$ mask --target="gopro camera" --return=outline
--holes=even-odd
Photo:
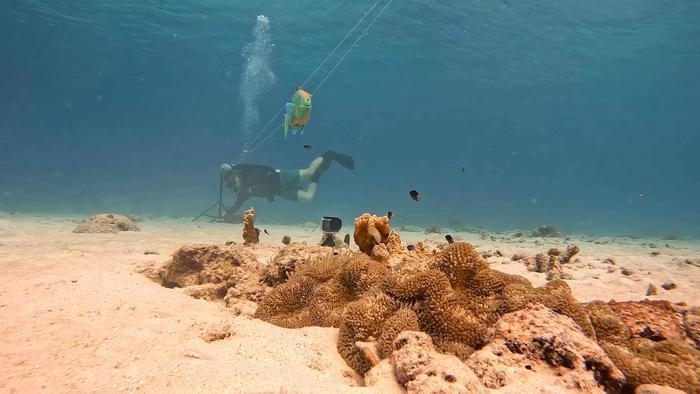
[[[339,217],[323,216],[321,223],[321,228],[324,233],[335,233],[339,232],[342,226],[342,221]]]

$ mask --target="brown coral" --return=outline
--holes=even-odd
[[[612,311],[622,319],[623,324],[628,327],[632,338],[647,338],[655,341],[659,341],[667,339],[684,340],[686,336],[682,314],[676,311],[671,303],[667,301],[651,301],[646,300],[634,302],[610,302],[609,305]]]
[[[339,350],[350,366],[362,374],[369,367],[357,349],[351,345],[356,341],[365,340],[370,336],[380,339],[378,345],[384,355],[387,348],[386,338],[395,332],[395,328],[389,328],[395,320],[410,322],[408,310],[415,314],[420,330],[429,334],[438,349],[464,359],[486,342],[489,328],[501,314],[517,310],[532,302],[541,302],[559,312],[571,316],[584,327],[586,334],[594,334],[589,322],[587,326],[585,310],[574,300],[568,287],[564,282],[554,281],[542,288],[534,289],[524,278],[491,270],[470,244],[456,243],[446,247],[431,265],[432,269],[414,271],[398,266],[390,271],[376,291],[364,297],[346,309],[339,335]],[[370,320],[364,316],[376,316]],[[405,317],[394,317],[400,313]]]
[[[444,273],[447,277],[452,285],[457,286],[462,286],[466,283],[480,270],[488,268],[488,264],[481,257],[471,244],[463,242],[458,242],[447,246],[432,264],[432,267]]]
[[[641,339],[633,342],[631,349],[609,343],[603,343],[602,347],[624,374],[627,380],[627,384],[633,387],[643,384],[649,383],[665,385],[692,393],[698,393],[700,385],[700,352],[692,347],[681,342],[669,340],[661,342],[655,342],[645,339]]]
[[[332,249],[327,247],[312,245],[305,245],[296,243],[290,244],[281,249],[268,265],[264,269],[259,280],[271,287],[276,286],[287,281],[294,272],[297,266],[309,261],[324,257],[330,253]]]
[[[243,233],[244,245],[256,244],[259,243],[259,238],[260,230],[254,227],[254,219],[255,213],[254,208],[250,207],[244,214],[243,217]]]
[[[378,281],[384,274],[386,267],[362,254],[352,254],[345,252],[332,252],[300,265],[287,282],[276,287],[260,304],[254,316],[282,327],[295,328],[314,325],[339,327],[342,314],[348,303],[357,299]]]
[[[628,385],[632,388],[642,384],[651,383],[669,386],[691,392],[696,392],[700,378],[700,351],[692,347],[693,342],[687,338],[682,317],[671,304],[665,301],[610,302],[606,303],[598,301],[585,305],[595,330],[598,341],[610,357],[626,376]]]
[[[390,219],[386,216],[379,217],[365,213],[354,220],[355,227],[353,237],[361,252],[371,256],[373,248],[377,245],[386,242],[389,237],[391,231],[388,225]]]

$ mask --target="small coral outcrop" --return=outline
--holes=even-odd
[[[585,392],[618,392],[626,380],[623,374],[595,341],[582,333],[579,326],[570,318],[556,313],[540,304],[535,304],[518,311],[504,315],[495,324],[495,330],[487,345],[469,357],[467,363],[476,373],[487,387],[495,389],[517,386],[515,391],[530,392],[542,391],[533,386],[529,391],[521,385],[535,376],[542,382],[554,386],[581,390]]]
[[[488,344],[472,354],[464,361],[457,357],[439,351],[431,336],[426,333],[413,330],[404,331],[395,336],[385,360],[373,366],[365,375],[365,383],[369,386],[391,387],[386,381],[395,381],[411,393],[428,392],[481,393],[494,389],[500,392],[550,392],[554,389],[558,392],[581,392],[592,393],[619,392],[625,380],[624,376],[595,341],[583,334],[576,323],[569,318],[555,313],[541,305],[532,305],[522,310],[504,315],[494,324]]]
[[[626,378],[626,388],[632,389],[643,384],[652,384],[665,385],[691,393],[697,393],[700,386],[700,351],[693,346],[686,329],[682,330],[683,325],[677,312],[668,302],[648,301],[616,303],[612,301],[608,304],[598,301],[586,305],[598,342],[607,354],[624,374]]]
[[[140,231],[133,220],[126,216],[112,213],[105,213],[92,216],[80,222],[73,231],[75,233],[117,233],[121,231]]]
[[[364,214],[354,219],[354,225],[355,225],[353,237],[361,252],[371,256],[375,246],[386,243],[391,232],[389,225],[389,220],[388,216],[379,217],[365,212]]]
[[[410,331],[404,331],[397,336],[392,344],[393,351],[391,355],[395,369],[395,375],[399,383],[405,387],[408,393],[487,393],[486,388],[471,369],[466,366],[454,356],[438,353],[434,346],[431,337],[422,332]]]
[[[255,256],[247,250],[241,246],[229,245],[222,246],[214,245],[188,245],[180,248],[174,253],[172,259],[161,267],[154,268],[150,267],[142,271],[144,274],[164,286],[170,288],[183,288],[186,293],[196,298],[202,298],[210,300],[222,300],[230,289],[235,287],[248,299],[256,301],[263,296],[264,290],[257,280],[257,275],[252,275],[248,272],[251,268],[255,270],[261,268]]]
[[[569,262],[572,256],[579,252],[578,246],[573,245],[568,247],[564,253],[557,249],[553,248],[546,253],[548,254],[540,253],[532,257],[525,258],[524,260],[528,270],[542,273],[546,273],[546,280],[569,280],[573,278],[569,273],[562,271],[562,264],[570,263]]]
[[[255,244],[259,243],[259,238],[260,230],[254,227],[254,222],[255,210],[251,207],[244,213],[243,218],[243,233],[244,245],[248,245]]]

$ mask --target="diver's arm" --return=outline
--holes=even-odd
[[[248,191],[240,190],[237,197],[236,201],[233,206],[226,210],[224,217],[224,221],[228,222],[232,222],[234,214],[238,211],[245,201],[249,200],[250,194],[246,192]]]

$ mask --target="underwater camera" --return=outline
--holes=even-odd
[[[335,233],[339,232],[342,227],[342,221],[339,217],[324,216],[321,221],[321,228],[324,233]]]
[[[335,234],[339,232],[342,227],[342,220],[337,217],[328,216],[324,216],[321,221],[321,227],[323,234],[322,240],[320,245],[323,246],[336,247]]]

